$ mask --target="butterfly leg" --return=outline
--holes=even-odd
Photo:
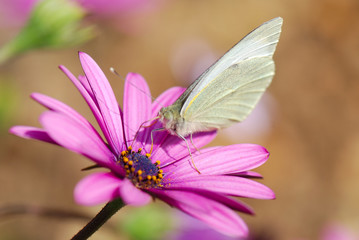
[[[153,141],[154,143],[153,138],[153,132],[157,131],[161,131],[166,130],[164,128],[160,128],[158,129],[153,129],[151,132],[151,145],[150,154],[152,154],[153,148]]]
[[[147,128],[153,126],[156,122],[157,124],[157,121],[159,118],[160,117],[156,117],[154,118],[153,118],[142,123],[138,129],[135,135],[133,140],[131,141],[134,143],[136,139],[141,128]],[[142,126],[146,123],[150,122],[153,121],[154,121],[152,124],[151,122],[151,124],[147,126]],[[151,132],[151,141],[152,139],[152,130]],[[152,151],[152,144],[151,146],[151,153]],[[153,145],[153,140],[152,143]],[[154,120],[156,120],[155,122]]]
[[[177,133],[177,136],[181,138],[181,139],[185,141],[187,148],[188,149],[192,164],[196,171],[200,174],[201,174],[201,173],[196,166],[193,160],[193,157],[191,151],[189,147],[188,141],[181,135]],[[192,139],[191,140],[192,142]]]
[[[200,151],[195,145],[193,141],[192,135],[193,135],[191,132],[190,136],[190,140],[193,147],[200,153]]]

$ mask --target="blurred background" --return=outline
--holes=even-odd
[[[34,39],[39,38],[42,42],[31,47],[18,43],[24,51],[14,57],[9,58],[14,51],[0,52],[0,207],[26,205],[29,214],[6,214],[7,208],[1,210],[0,229],[0,239],[70,239],[101,207],[85,207],[76,205],[73,200],[73,189],[76,183],[88,173],[79,171],[90,163],[87,159],[61,148],[40,142],[26,140],[10,135],[7,130],[14,125],[40,126],[37,119],[44,109],[28,97],[33,92],[40,92],[65,102],[90,119],[91,114],[78,92],[57,66],[64,65],[76,75],[83,74],[76,51],[83,51],[91,55],[103,69],[121,103],[124,80],[114,75],[107,69],[114,67],[123,77],[129,72],[137,72],[143,75],[148,82],[153,96],[157,96],[166,89],[176,85],[187,86],[205,69],[249,32],[264,22],[278,16],[284,19],[282,34],[274,57],[276,64],[276,75],[266,94],[247,120],[230,130],[223,130],[211,145],[224,145],[249,142],[265,146],[271,153],[269,160],[257,170],[265,177],[260,182],[272,188],[278,199],[270,201],[245,199],[255,210],[256,216],[241,215],[248,224],[253,239],[327,239],[327,231],[339,229],[355,239],[359,239],[359,69],[359,2],[355,0],[294,0],[290,1],[278,0],[205,0],[138,1],[111,8],[111,1],[103,1],[101,6],[86,5],[86,1],[78,1],[82,10],[75,11],[74,23],[78,23],[72,32],[57,31],[55,27],[51,27],[53,40],[46,42],[46,36],[27,32]],[[178,213],[173,213],[171,208],[157,201],[144,209],[123,208],[109,223],[90,239],[146,239],[146,235],[136,236],[141,220],[149,225],[156,219],[156,226],[149,230],[158,233],[151,239],[159,239],[170,229],[175,229],[179,227]],[[17,1],[0,0],[0,47],[11,49],[8,45],[26,25],[31,11],[36,1]],[[64,216],[64,218],[44,217],[47,208],[73,212],[76,216]],[[149,212],[153,213],[151,219],[145,222]],[[52,14],[41,17],[47,20]]]

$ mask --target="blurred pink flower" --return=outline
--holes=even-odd
[[[79,53],[80,60],[86,76],[75,77],[63,66],[59,67],[70,79],[78,89],[91,109],[102,131],[105,140],[85,118],[65,104],[47,96],[37,93],[32,93],[32,98],[49,109],[39,117],[43,129],[25,126],[11,127],[10,132],[24,138],[35,139],[59,145],[63,147],[83,155],[108,171],[90,174],[78,183],[74,192],[76,202],[85,205],[94,205],[108,202],[119,197],[127,204],[137,206],[146,204],[155,196],[172,206],[206,223],[224,234],[234,236],[246,236],[248,232],[246,224],[233,210],[250,214],[254,213],[250,207],[230,196],[264,199],[274,199],[274,193],[268,187],[247,178],[259,175],[249,170],[261,165],[268,159],[269,153],[261,145],[245,144],[207,148],[193,154],[193,160],[202,174],[197,173],[192,166],[185,142],[176,136],[169,135],[166,131],[154,132],[153,152],[149,155],[151,147],[151,131],[162,126],[159,122],[150,127],[140,128],[142,123],[156,116],[161,107],[169,105],[183,92],[183,88],[175,87],[166,91],[152,103],[147,82],[139,75],[131,72],[126,78],[124,93],[123,111],[119,107],[111,87],[103,72],[91,57],[84,53]],[[199,148],[210,142],[216,136],[215,132],[198,133],[193,136],[194,145]],[[195,149],[191,144],[191,151],[195,153]],[[135,137],[137,129],[140,133]]]
[[[348,228],[344,226],[337,223],[330,223],[332,224],[327,224],[323,231],[322,232],[320,238],[322,240],[359,240],[359,233],[356,234]]]
[[[4,28],[7,27],[20,27],[25,24],[35,4],[42,0],[1,0],[0,3],[0,27]]]
[[[102,15],[104,17],[108,17],[109,15],[135,13],[133,12],[146,11],[151,10],[157,7],[157,5],[163,0],[72,0],[77,2],[85,9],[89,12],[94,13],[98,15]]]
[[[121,32],[128,34],[133,35],[137,34],[148,28],[152,21],[151,15],[160,9],[164,4],[170,2],[163,0],[72,0],[77,2],[81,6],[90,14],[90,18],[96,22],[103,21],[107,25],[109,25]]]
[[[197,219],[191,218],[186,215],[182,214],[178,212],[175,212],[175,229],[167,234],[161,239],[166,240],[205,240],[238,240],[238,237],[227,236],[216,231],[210,228],[205,224]]]

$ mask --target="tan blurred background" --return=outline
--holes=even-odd
[[[70,105],[86,116],[90,116],[88,109],[71,83],[56,67],[62,63],[77,75],[82,73],[77,55],[78,50],[87,52],[98,62],[110,80],[118,99],[122,98],[123,80],[110,73],[108,67],[114,67],[122,76],[131,71],[140,73],[147,79],[154,98],[169,87],[177,85],[188,86],[176,77],[171,63],[178,48],[182,43],[192,39],[200,39],[208,44],[216,56],[220,56],[256,26],[276,16],[281,16],[284,20],[282,35],[275,56],[277,73],[268,91],[275,104],[275,109],[269,113],[272,122],[270,130],[265,134],[250,138],[250,142],[264,145],[271,153],[269,161],[257,170],[265,177],[259,181],[275,190],[277,199],[272,201],[256,200],[245,200],[255,208],[256,216],[243,216],[254,234],[266,236],[270,239],[318,239],[321,231],[328,223],[335,222],[346,226],[353,231],[358,231],[359,227],[359,66],[359,2],[355,0],[291,0],[242,0],[198,0],[173,0],[147,19],[133,19],[143,25],[136,34],[127,35],[119,32],[107,24],[99,25],[97,38],[82,46],[60,50],[35,50],[0,66],[1,86],[11,89],[14,100],[13,108],[6,122],[1,126],[0,141],[1,158],[0,163],[0,204],[25,204],[71,210],[93,216],[101,206],[90,208],[74,204],[72,192],[75,185],[86,173],[80,172],[81,168],[88,166],[89,160],[58,147],[39,142],[25,140],[8,134],[7,129],[13,125],[28,125],[39,126],[37,119],[44,109],[29,98],[31,92],[40,92],[56,98]],[[0,220],[0,239],[68,239],[86,223],[82,220],[57,220],[26,215]],[[114,234],[110,227],[105,227],[91,239],[127,239],[123,236]],[[234,141],[221,133],[214,144],[230,144],[242,142],[247,140]],[[2,30],[0,34],[0,45],[13,37],[14,32]],[[123,220],[132,212],[126,209],[114,217]]]

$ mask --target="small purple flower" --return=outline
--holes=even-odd
[[[147,83],[139,74],[131,73],[126,76],[124,92],[123,110],[119,107],[111,87],[103,72],[91,57],[84,53],[78,53],[85,75],[77,79],[63,66],[59,67],[70,79],[78,89],[91,109],[101,129],[105,140],[85,118],[65,104],[47,96],[37,93],[30,96],[48,109],[39,118],[42,128],[23,126],[13,126],[9,132],[24,138],[40,140],[58,145],[85,156],[107,171],[90,174],[78,183],[74,191],[75,201],[83,205],[93,205],[105,203],[120,197],[126,204],[138,206],[149,203],[153,196],[206,223],[218,231],[231,236],[247,236],[248,232],[246,224],[233,210],[253,214],[253,209],[231,196],[264,199],[274,199],[274,193],[267,187],[248,178],[261,176],[250,170],[263,164],[268,158],[269,154],[265,148],[252,144],[242,144],[227,146],[206,148],[197,153],[194,146],[190,145],[194,161],[201,174],[194,169],[185,142],[176,136],[172,136],[165,131],[153,131],[153,150],[151,154],[151,130],[162,127],[159,122],[150,127],[140,128],[142,123],[156,116],[161,107],[171,105],[185,89],[179,87],[169,88],[152,103]],[[193,134],[194,145],[199,149],[215,138],[216,132]],[[138,129],[138,135],[134,137]]]

